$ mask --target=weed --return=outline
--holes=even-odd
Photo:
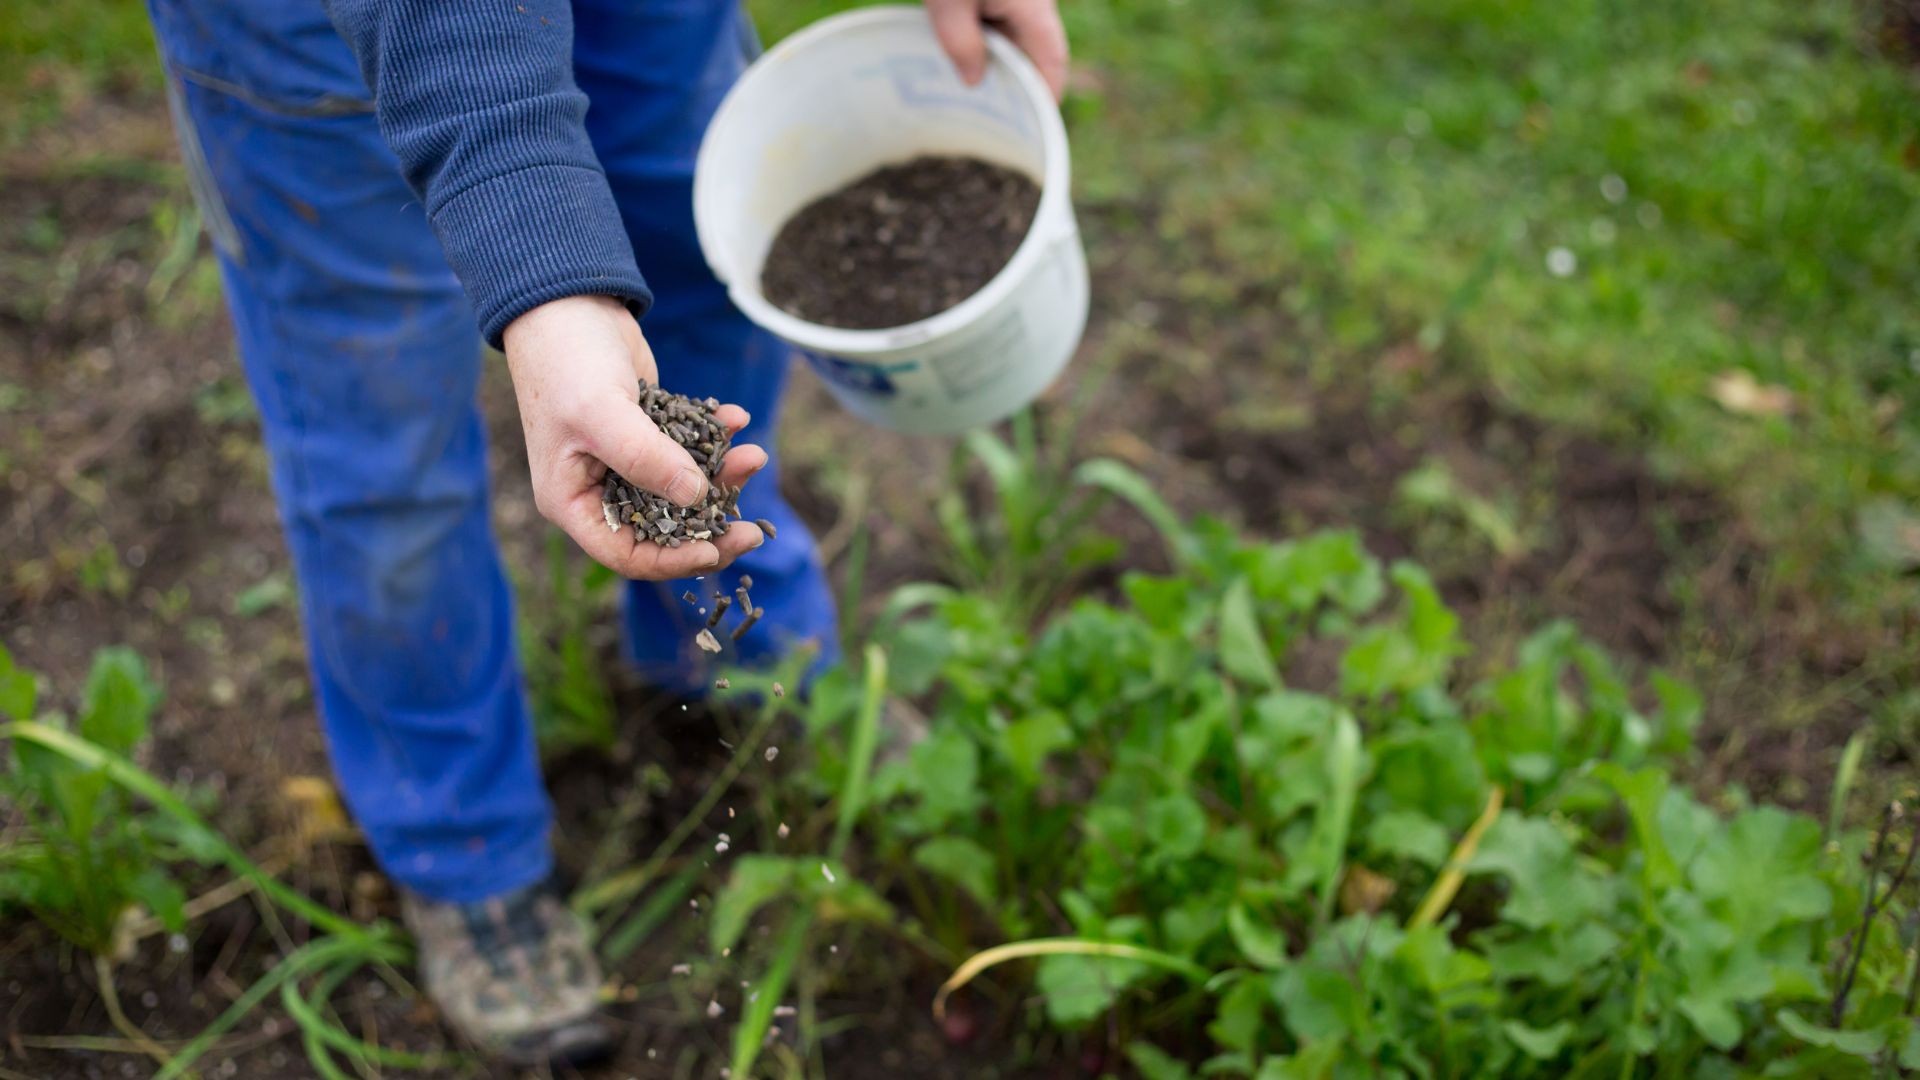
[[[172,930],[180,929],[184,894],[167,871],[167,864],[189,854],[179,833],[161,819],[133,812],[124,793],[100,770],[85,768],[29,742],[14,742],[11,769],[0,781],[19,808],[23,826],[17,838],[0,848],[0,903],[18,904],[76,946],[99,955],[124,958],[132,944],[120,934],[126,917],[143,905]],[[160,693],[137,655],[121,647],[97,653],[79,710],[77,734],[108,750],[124,755],[144,739]],[[0,715],[64,729],[66,722],[58,713],[38,711],[33,677],[14,667],[10,655],[0,647],[0,682],[8,685]]]
[[[881,630],[899,658],[891,688],[932,701],[932,736],[875,775],[862,827],[871,839],[865,881],[911,913],[888,932],[925,924],[944,942],[968,931],[1003,941],[957,969],[941,999],[1000,963],[1028,960],[1047,1023],[1081,1031],[1101,1017],[1148,1076],[1232,1075],[1269,1078],[1385,1067],[1411,1075],[1724,1074],[1761,1052],[1785,1075],[1865,1075],[1920,1052],[1903,1002],[1912,964],[1897,928],[1914,901],[1894,894],[1900,861],[1878,851],[1879,881],[1860,872],[1865,836],[1842,831],[1830,844],[1816,821],[1766,806],[1716,812],[1671,779],[1686,757],[1701,703],[1687,688],[1656,677],[1647,709],[1604,652],[1561,623],[1524,642],[1513,664],[1459,687],[1457,621],[1415,565],[1380,566],[1350,533],[1326,532],[1276,544],[1245,542],[1215,522],[1170,537],[1181,568],[1171,575],[1126,575],[1120,604],[1083,600],[1030,629],[982,595],[912,586]],[[830,675],[806,712],[817,756],[799,782],[816,792],[846,781],[851,763],[837,751],[856,712]],[[805,880],[802,865],[783,860],[736,875],[726,921]]]
[[[396,932],[383,922],[367,926],[340,915],[274,878],[213,830],[181,796],[128,760],[127,756],[143,739],[159,694],[137,654],[121,647],[99,652],[85,687],[77,730],[69,731],[61,714],[39,709],[37,680],[0,648],[0,716],[12,718],[0,731],[12,748],[11,768],[0,776],[0,786],[20,807],[21,825],[0,835],[0,906],[17,905],[92,955],[102,997],[113,1023],[160,1066],[155,1080],[182,1078],[215,1041],[278,989],[303,1038],[311,1064],[325,1077],[344,1077],[332,1057],[414,1070],[454,1066],[459,1056],[403,1053],[357,1037],[328,1017],[325,1001],[344,979],[368,964],[395,964],[408,958]],[[227,867],[246,890],[257,891],[322,934],[286,956],[188,1044],[170,1053],[149,1038],[122,1013],[113,981],[113,962],[131,947],[129,915],[143,904],[170,930],[182,929],[191,908],[168,866],[187,859]],[[300,979],[318,976],[312,991],[300,992]]]

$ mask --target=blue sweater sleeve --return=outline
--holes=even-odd
[[[482,333],[496,348],[508,323],[537,305],[574,294],[618,296],[640,315],[652,303],[605,176],[583,126],[587,101],[572,77],[573,22],[569,0],[327,0],[330,16],[355,53],[375,99],[378,122],[475,308]]]

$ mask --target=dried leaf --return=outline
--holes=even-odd
[[[1795,406],[1795,397],[1786,387],[1758,382],[1749,371],[1735,369],[1723,372],[1711,381],[1709,389],[1711,396],[1724,408],[1738,415],[1775,417],[1787,415]]]
[[[1339,906],[1343,915],[1350,915],[1360,912],[1376,915],[1383,909],[1398,887],[1392,880],[1363,866],[1355,864],[1348,867],[1339,891]]]
[[[333,785],[325,778],[309,775],[287,777],[280,785],[280,795],[294,813],[294,830],[301,845],[353,840],[356,834]]]

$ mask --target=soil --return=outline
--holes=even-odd
[[[1541,620],[1563,616],[1617,651],[1631,677],[1662,665],[1700,685],[1707,703],[1698,780],[1820,810],[1838,749],[1887,694],[1875,658],[1897,656],[1902,643],[1830,624],[1813,600],[1765,584],[1762,552],[1712,493],[1670,481],[1634,452],[1522,418],[1446,357],[1412,342],[1345,357],[1329,372],[1285,313],[1284,281],[1217,276],[1231,261],[1207,247],[1205,228],[1163,226],[1151,201],[1082,207],[1095,283],[1090,335],[1068,378],[1038,410],[1043,436],[1071,439],[1073,457],[1112,456],[1139,468],[1183,511],[1221,514],[1260,536],[1350,525],[1383,557],[1418,557],[1460,609],[1478,668],[1501,662]],[[188,205],[158,100],[105,101],[40,142],[0,153],[0,640],[70,709],[95,648],[125,642],[147,656],[168,692],[141,764],[208,797],[220,827],[250,852],[285,854],[294,886],[360,917],[393,913],[364,850],[348,841],[290,849],[285,779],[325,773],[290,579],[258,441],[216,291],[192,273],[163,288],[154,274]],[[938,529],[924,494],[948,469],[951,443],[878,434],[837,409],[820,384],[796,377],[778,450],[785,485],[838,577],[863,563],[861,619],[893,585],[937,576]],[[1089,1075],[1084,1064],[1113,1058],[1106,1031],[1036,1044],[1033,1003],[969,993],[980,1033],[956,1047],[928,1015],[937,966],[849,933],[820,962],[822,1016],[840,1024],[821,1050],[835,1080]],[[548,761],[564,872],[577,877],[642,858],[687,814],[726,761],[733,720],[619,684],[617,748]],[[616,967],[623,1050],[591,1079],[707,1077],[717,1072],[737,1010],[709,1021],[704,1006],[753,976],[747,964],[717,962],[704,944],[705,919],[689,908]],[[0,916],[0,1069],[42,1080],[150,1075],[143,1058],[96,1049],[47,1049],[46,1037],[114,1036],[85,964],[32,924]],[[179,940],[152,936],[119,978],[130,1017],[163,1041],[197,1032],[305,933],[243,899],[196,920]],[[496,524],[531,620],[544,615],[543,531],[531,502],[521,431],[501,365],[490,365],[483,395],[492,439]],[[431,1009],[368,974],[342,988],[333,1004],[350,1027],[415,1050],[448,1044]],[[1502,553],[1448,515],[1410,512],[1397,492],[1409,469],[1439,461],[1467,492],[1498,503],[1523,541]],[[295,1078],[313,1075],[285,1016],[272,1006],[257,1011],[206,1064],[208,1076]],[[685,847],[704,857],[725,830],[740,851],[776,846],[755,808],[765,774],[799,755],[755,763]],[[1103,520],[1135,566],[1157,566],[1160,545],[1136,517],[1116,507]],[[1297,685],[1328,678],[1332,656],[1293,656]],[[1896,747],[1868,764],[1884,776],[1912,775],[1917,763]],[[595,646],[610,667],[616,654],[610,613]],[[474,1077],[541,1076],[475,1068]]]
[[[842,328],[873,329],[903,326],[948,310],[979,291],[1007,264],[1028,232],[1039,204],[1040,188],[1025,174],[973,158],[928,156],[880,169],[804,207],[783,226],[770,247],[762,274],[762,289],[768,300],[789,313],[815,323]]]

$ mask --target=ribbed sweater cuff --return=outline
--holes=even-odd
[[[640,317],[652,303],[652,295],[640,273],[616,205],[602,172],[573,165],[538,165],[497,176],[454,195],[432,212],[432,222],[450,262],[470,297],[486,342],[498,349],[506,326],[524,312],[550,301],[574,295],[605,295],[620,298]]]

